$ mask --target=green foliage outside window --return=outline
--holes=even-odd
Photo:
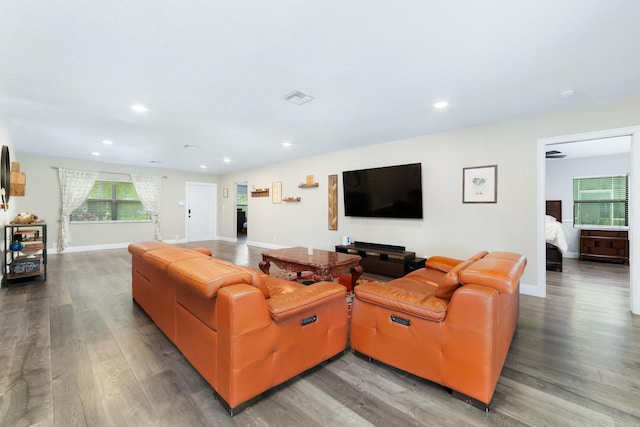
[[[138,197],[134,184],[130,182],[96,181],[86,201],[77,209],[72,213],[70,219],[74,222],[128,221],[147,221],[151,220],[151,216],[144,208]]]

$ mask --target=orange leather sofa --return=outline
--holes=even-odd
[[[343,352],[347,338],[347,308],[345,287],[336,283],[320,282],[307,286],[269,276],[259,271],[212,258],[207,249],[186,249],[158,242],[144,242],[128,245],[132,258],[132,295],[134,299],[213,388],[227,411],[233,415],[258,398],[265,391]]]
[[[367,283],[356,286],[352,314],[350,336],[351,347],[356,352],[437,383],[452,390],[454,395],[484,410],[488,410],[515,331],[519,313],[519,282],[526,265],[526,257],[505,251],[488,253],[483,251],[468,260],[461,260],[437,256],[428,259],[423,268],[386,283]]]

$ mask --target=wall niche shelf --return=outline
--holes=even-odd
[[[269,189],[267,188],[260,188],[253,191],[251,191],[251,197],[268,197],[269,195]]]
[[[315,188],[319,187],[319,183],[314,183],[310,184],[301,184],[297,187],[302,189],[307,188]]]
[[[299,202],[301,201],[301,197],[287,197],[282,200],[285,202]]]

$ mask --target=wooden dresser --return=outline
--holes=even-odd
[[[580,233],[580,247],[579,260],[584,260],[623,263],[629,266],[629,248],[628,231],[624,230],[619,231],[615,230],[592,230],[582,229]]]

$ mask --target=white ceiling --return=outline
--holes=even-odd
[[[518,117],[640,95],[640,0],[585,0],[429,0],[400,2],[365,0],[311,2],[296,0],[219,0],[55,1],[28,1],[3,1],[0,10],[0,117],[17,152],[201,172],[200,164],[207,164],[206,173],[225,173],[302,157]],[[298,89],[316,98],[300,107],[281,98]],[[136,115],[128,107],[142,102],[150,111]],[[439,100],[449,100],[449,108],[438,111],[431,106]],[[574,96],[562,97],[561,91],[574,90]],[[289,149],[280,146],[285,139],[293,144]],[[100,143],[106,138],[114,142],[109,146]]]

